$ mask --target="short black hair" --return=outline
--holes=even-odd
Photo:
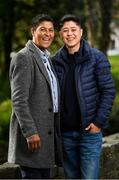
[[[35,16],[32,20],[31,24],[31,28],[36,29],[39,25],[41,22],[45,21],[49,21],[53,23],[54,26],[54,21],[52,17],[47,14],[39,14]]]
[[[72,14],[69,14],[65,15],[61,18],[60,23],[60,29],[61,29],[65,22],[70,21],[74,21],[77,25],[81,27],[82,26],[81,23],[81,18],[78,16]]]

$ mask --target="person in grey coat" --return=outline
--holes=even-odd
[[[53,67],[51,62],[49,58],[49,53],[47,49],[51,44],[54,38],[54,25],[53,20],[50,16],[45,14],[41,14],[33,18],[31,27],[32,39],[27,42],[25,47],[22,49],[12,58],[10,66],[10,78],[11,90],[12,108],[12,112],[10,124],[9,144],[8,155],[8,162],[11,163],[19,164],[21,172],[22,178],[50,178],[50,168],[54,166],[56,163],[60,163],[60,157],[61,151],[60,140],[59,111],[59,90],[57,81]]]

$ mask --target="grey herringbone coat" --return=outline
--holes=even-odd
[[[50,81],[46,70],[42,62],[41,58],[38,54],[36,49],[30,40],[29,40],[25,47],[15,55],[11,62],[10,69],[10,77],[12,100],[12,112],[10,126],[9,143],[8,158],[8,162],[18,164],[24,166],[36,168],[48,168],[52,167],[55,163],[55,154],[59,160],[60,150],[61,146],[57,147],[56,145],[60,145],[60,140],[59,121],[58,114],[55,119],[52,106],[52,98],[51,94]],[[28,151],[26,139],[25,138],[37,133],[40,135],[42,147],[38,151],[34,152]]]

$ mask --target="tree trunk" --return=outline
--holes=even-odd
[[[7,1],[3,1],[3,5],[4,11],[2,21],[2,39],[3,43],[4,59],[4,63],[3,72],[6,74],[8,74],[10,62],[10,54],[12,50],[12,41],[14,33],[15,28],[14,17],[14,0],[11,0]]]
[[[112,0],[99,0],[101,11],[101,33],[99,41],[99,46],[100,50],[104,52],[106,54],[109,44],[110,40],[110,34],[111,30],[110,29],[110,25],[112,17],[111,14],[112,16]]]

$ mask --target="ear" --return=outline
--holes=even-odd
[[[80,31],[81,37],[83,34],[83,29],[81,29]]]
[[[33,28],[31,28],[31,33],[33,37],[34,32]]]

